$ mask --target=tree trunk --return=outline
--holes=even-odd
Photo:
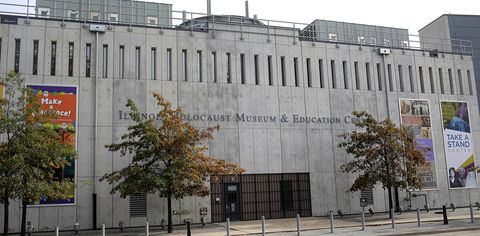
[[[167,199],[168,205],[167,209],[168,207],[168,230],[167,228],[168,233],[172,233],[173,232],[172,217],[172,205],[171,200],[172,202],[171,196],[168,196]]]
[[[397,185],[394,186],[395,194],[395,206],[396,212],[399,212],[400,211],[399,194],[399,190]]]
[[[8,235],[9,221],[9,197],[6,195],[5,194],[3,201],[4,199],[4,235],[6,236]]]
[[[21,227],[21,234],[19,235],[24,236],[25,236],[26,228],[26,219],[27,205],[27,201],[24,199],[22,199],[22,210]]]
[[[388,189],[388,193],[389,207],[389,218],[392,218],[393,214],[392,209],[393,205],[392,198],[392,191],[391,186],[388,186],[387,189]]]

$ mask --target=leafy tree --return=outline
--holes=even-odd
[[[366,112],[353,112],[357,119],[355,125],[359,129],[343,135],[343,142],[339,143],[338,147],[344,147],[347,153],[352,155],[353,159],[349,161],[341,167],[343,172],[359,174],[348,191],[358,191],[378,183],[382,184],[383,188],[388,190],[389,202],[389,208],[392,209],[392,187],[419,189],[422,187],[422,179],[418,175],[419,168],[428,164],[425,159],[424,156],[428,148],[419,147],[414,140],[414,135],[410,128],[406,127],[398,127],[389,119],[380,122],[374,119],[372,115]]]
[[[209,177],[214,181],[221,175],[240,174],[245,171],[236,164],[227,162],[223,160],[212,158],[205,154],[207,150],[205,143],[213,138],[212,134],[218,127],[211,127],[203,130],[193,127],[191,123],[183,121],[180,116],[181,108],[173,109],[171,103],[158,94],[154,94],[157,104],[161,108],[157,115],[160,124],[156,126],[156,120],[152,119],[143,120],[134,101],[129,99],[126,106],[131,109],[130,116],[134,123],[128,128],[128,132],[122,136],[122,142],[105,146],[112,152],[120,151],[122,157],[132,154],[132,161],[127,167],[105,175],[101,180],[105,180],[114,185],[111,191],[112,195],[118,191],[123,199],[127,196],[142,193],[158,194],[161,198],[167,198],[168,210],[168,232],[172,233],[172,198],[179,199],[189,196],[198,196],[203,197],[209,194],[209,187],[204,183]]]
[[[22,215],[21,234],[25,235],[27,203],[36,203],[42,195],[58,199],[64,198],[71,193],[75,185],[71,180],[58,181],[53,174],[70,163],[65,157],[75,157],[75,150],[73,146],[61,140],[61,135],[50,127],[42,125],[55,118],[55,113],[43,111],[35,94],[23,85],[23,80],[19,74],[12,72],[0,80],[6,92],[4,98],[0,98],[1,109],[0,116],[0,202],[4,204],[4,234],[8,235],[8,225],[9,204],[11,199],[20,199],[22,203]]]

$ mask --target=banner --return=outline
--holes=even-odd
[[[450,188],[477,188],[476,179],[475,162],[474,155],[473,138],[469,121],[469,111],[467,102],[447,101],[441,101],[441,109],[443,130],[447,173],[447,181]]]
[[[51,127],[55,130],[59,132],[65,141],[76,147],[77,113],[77,87],[73,86],[60,86],[38,85],[26,85],[30,88],[37,94],[38,100],[42,107],[42,112],[49,112],[54,111],[56,115],[55,119],[42,125]],[[59,181],[66,179],[73,181],[75,181],[75,163],[74,159],[70,159],[70,165],[66,166],[62,169],[58,169],[55,173],[54,178]],[[75,203],[75,189],[74,188],[68,198],[69,199],[52,199],[47,196],[42,196],[40,200],[40,205],[55,204],[71,204]]]
[[[419,168],[418,173],[419,177],[423,178],[423,190],[434,189],[438,188],[435,159],[432,135],[429,102],[428,100],[412,99],[403,99],[399,99],[400,109],[400,122],[402,126],[409,127],[411,128],[415,135],[415,142],[420,147],[430,148],[429,149],[425,156],[425,160],[429,164],[424,167]]]

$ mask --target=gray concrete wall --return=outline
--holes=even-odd
[[[0,76],[13,69],[14,38],[21,39],[20,71],[29,83],[77,85],[79,89],[78,156],[76,165],[77,187],[76,206],[29,207],[27,220],[40,230],[51,230],[58,224],[64,229],[70,228],[78,221],[83,229],[92,227],[92,194],[95,186],[98,197],[98,223],[114,228],[121,219],[128,226],[141,226],[147,219],[153,226],[166,218],[166,201],[153,195],[148,196],[148,215],[145,219],[129,217],[129,201],[108,193],[112,187],[98,179],[104,174],[123,167],[129,163],[130,157],[121,158],[119,154],[108,152],[103,146],[118,141],[131,121],[118,118],[118,112],[125,109],[126,98],[134,98],[142,112],[152,113],[158,111],[150,94],[157,91],[189,114],[217,114],[234,115],[238,113],[279,117],[287,115],[289,122],[212,122],[198,121],[193,123],[198,127],[206,127],[219,123],[222,128],[209,145],[209,155],[238,163],[250,173],[275,173],[310,172],[312,212],[315,216],[326,215],[329,210],[342,209],[348,213],[359,213],[359,193],[346,192],[356,176],[341,172],[340,166],[349,159],[344,150],[338,147],[339,135],[352,130],[354,126],[343,119],[355,110],[366,110],[381,120],[387,118],[385,91],[378,91],[377,64],[383,61],[373,47],[327,43],[316,43],[294,40],[289,29],[270,29],[270,43],[264,29],[244,27],[243,40],[238,26],[218,26],[213,38],[213,32],[194,32],[192,37],[188,31],[166,30],[161,34],[159,29],[135,27],[131,33],[126,26],[115,26],[99,37],[99,45],[108,45],[108,78],[98,78],[98,127],[97,150],[94,149],[94,142],[95,40],[94,34],[83,28],[81,23],[67,22],[65,28],[55,21],[32,19],[29,26],[19,19],[19,25],[1,24],[2,52],[0,63]],[[386,59],[392,67],[392,79],[394,91],[389,92],[389,113],[394,122],[399,122],[398,98],[420,98],[430,100],[439,190],[426,191],[432,208],[453,202],[459,205],[467,205],[470,193],[472,199],[479,199],[479,190],[449,190],[447,185],[439,100],[458,100],[470,102],[472,128],[475,139],[480,141],[480,123],[478,115],[477,93],[460,95],[456,70],[460,69],[466,78],[466,69],[474,75],[472,57],[447,54],[443,57],[432,58],[420,51],[406,50],[394,50]],[[424,74],[426,93],[420,93],[419,66],[427,73],[430,66],[436,73],[440,67],[446,74],[448,68],[453,70],[455,94],[441,94],[437,74],[434,83],[435,92],[431,92],[428,75]],[[195,223],[200,221],[199,208],[211,206],[209,197],[174,200],[173,210],[190,210],[189,214],[173,217],[176,225],[186,218],[193,218]],[[343,122],[332,124],[294,123],[292,119],[294,115],[305,116],[340,117]],[[375,211],[387,211],[386,193],[379,185],[374,188]],[[58,47],[57,76],[50,76],[50,44],[55,39]],[[39,40],[39,75],[32,75],[32,40]],[[92,43],[92,78],[85,77],[85,43]],[[125,46],[125,79],[118,79],[118,52],[120,44]],[[134,47],[141,47],[141,80],[134,80]],[[19,228],[21,204],[16,202],[11,207],[11,226],[16,232]],[[157,50],[157,80],[150,80],[150,50],[154,46]],[[74,77],[68,77],[68,42],[75,44]],[[286,63],[287,86],[281,86],[280,57],[285,57]],[[167,48],[172,50],[172,81],[167,81]],[[187,50],[188,81],[183,81],[182,50]],[[231,53],[232,84],[226,82],[227,69],[226,52]],[[245,55],[246,84],[241,84],[240,53]],[[255,85],[254,54],[259,56],[260,85]],[[267,56],[272,56],[273,86],[268,85]],[[307,86],[306,58],[311,58],[312,87]],[[202,51],[203,82],[199,82],[198,60],[197,51]],[[217,83],[213,82],[213,69],[212,51],[217,54]],[[298,58],[298,72],[299,86],[295,87],[293,64],[294,57]],[[323,61],[325,89],[320,87],[319,59]],[[397,65],[402,65],[405,91],[401,92]],[[356,89],[354,65],[358,61],[360,89]],[[366,63],[370,64],[371,90],[367,90]],[[410,91],[409,65],[411,67],[415,92]],[[102,52],[100,47],[99,76],[103,69]],[[332,89],[332,72],[336,75],[336,88]],[[403,206],[406,193],[402,192],[400,199]],[[329,65],[335,60],[335,72]],[[346,78],[342,65],[346,61]],[[480,156],[479,147],[474,154]]]

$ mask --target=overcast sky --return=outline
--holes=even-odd
[[[332,0],[328,1],[316,0],[249,0],[250,12],[250,16],[257,14],[259,19],[265,19],[285,21],[292,21],[302,23],[310,23],[316,19],[330,20],[386,26],[408,29],[410,34],[418,34],[418,30],[441,15],[450,13],[455,14],[469,14],[480,15],[480,0],[397,0],[393,1],[385,0]],[[244,0],[212,0],[212,13],[216,14],[245,15]],[[206,13],[206,0],[149,0],[155,2],[161,2],[173,4],[173,9],[177,11],[185,10],[191,12]],[[27,0],[0,0],[0,2],[20,3],[23,2],[26,4]],[[31,5],[36,0],[30,0]],[[181,17],[179,13],[175,17]]]

